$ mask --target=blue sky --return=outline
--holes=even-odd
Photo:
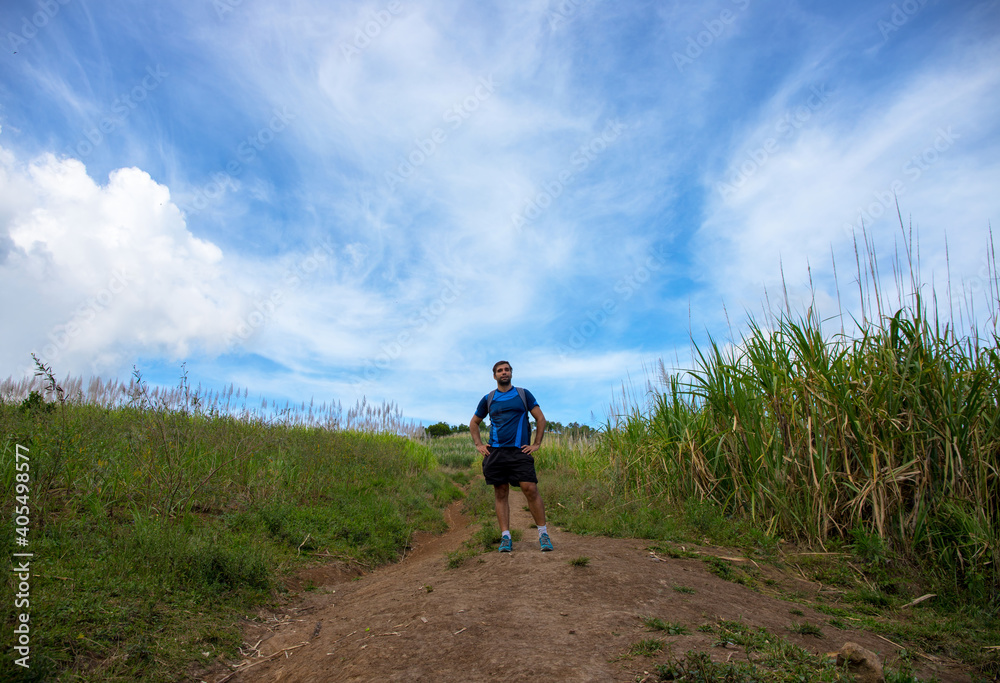
[[[550,421],[602,423],[623,383],[641,387],[659,363],[689,365],[691,341],[739,339],[747,318],[788,297],[791,310],[801,313],[814,301],[823,317],[857,314],[853,235],[862,223],[881,260],[884,290],[893,291],[890,261],[902,238],[894,202],[919,236],[921,279],[944,301],[975,302],[982,320],[989,230],[1000,209],[1000,2],[896,2],[606,2],[575,0],[498,3],[204,0],[168,2],[9,1],[0,8],[0,285],[2,289],[0,377],[30,372],[33,351],[60,374],[127,378],[135,364],[150,381],[175,385],[183,362],[193,383],[218,387],[232,382],[271,399],[393,402],[413,420],[467,422],[501,357],[513,363],[515,383],[532,389]]]

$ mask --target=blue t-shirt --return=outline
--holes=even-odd
[[[488,445],[496,447],[521,447],[530,443],[531,430],[528,411],[539,405],[529,390],[524,389],[527,411],[516,389],[512,386],[507,392],[496,392],[489,410],[491,426],[490,436]],[[481,400],[474,414],[483,420],[487,414],[487,394]]]

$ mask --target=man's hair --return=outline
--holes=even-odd
[[[504,360],[499,360],[501,361],[496,362],[493,367],[493,374],[497,373],[496,372],[498,367],[505,364],[512,368],[509,362]]]

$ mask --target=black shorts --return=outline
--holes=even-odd
[[[490,446],[488,455],[483,458],[483,473],[487,484],[495,485],[509,484],[518,487],[520,482],[527,482],[538,483],[534,465],[534,459],[532,455],[523,453],[519,447],[494,447]]]

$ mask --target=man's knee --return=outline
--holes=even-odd
[[[494,485],[495,492],[495,496],[497,500],[502,500],[507,498],[509,493],[509,484],[502,484],[500,485]]]
[[[538,495],[538,491],[537,484],[533,482],[520,482],[519,485],[522,491],[527,498],[533,498]]]

